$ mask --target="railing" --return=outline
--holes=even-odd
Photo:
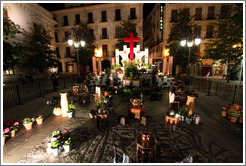
[[[100,35],[100,39],[109,39],[109,35],[108,34],[106,35]]]
[[[12,105],[19,104],[23,104],[28,101],[35,98],[40,97],[44,94],[49,93],[53,91],[53,87],[52,80],[50,79],[41,79],[39,80],[35,80],[34,82],[30,83],[7,86],[3,88],[3,104],[4,108],[5,108]],[[58,81],[59,83],[60,88],[67,88],[71,86],[78,81],[77,78],[78,77],[72,76],[70,77],[60,77]]]
[[[221,82],[210,79],[203,78],[199,78],[191,77],[190,83],[195,91],[196,88],[199,92],[204,92],[209,96],[215,95],[231,102],[232,104],[237,103],[241,105],[243,105],[243,86],[241,85],[237,85],[224,82]]]

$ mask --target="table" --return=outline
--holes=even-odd
[[[174,121],[175,124],[175,129],[174,130],[175,132],[179,122],[179,118],[175,118],[175,115],[171,115],[167,114],[165,116],[165,126],[166,128],[168,123],[170,120],[170,132],[172,129],[172,124]]]
[[[145,142],[142,138],[142,134],[138,136],[136,140],[136,161],[139,162],[149,162],[153,161],[155,152],[156,151],[156,147],[154,138],[151,135],[149,140],[145,140]]]
[[[129,107],[129,111],[134,114],[134,118],[139,119],[140,120],[142,115],[143,115],[145,110],[144,106],[134,106],[130,104],[128,107]]]

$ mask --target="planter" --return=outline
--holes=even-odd
[[[33,122],[28,124],[22,124],[25,126],[26,130],[31,130],[32,128],[32,126]]]
[[[243,117],[240,117],[239,120],[240,123],[243,123]]]
[[[66,152],[70,152],[71,148],[71,144],[69,145],[63,145],[64,151]]]
[[[196,124],[199,124],[201,119],[200,116],[196,116],[195,121]]]
[[[236,122],[238,118],[234,117],[231,117],[230,120],[233,124],[234,123]]]
[[[52,137],[51,140],[51,142],[55,141],[57,138],[56,137]]]
[[[38,125],[42,124],[43,122],[43,118],[36,118],[36,121]]]
[[[226,111],[221,111],[223,117],[224,117],[228,114],[227,113]]]
[[[3,136],[3,146],[5,144],[6,136]]]
[[[11,131],[10,132],[10,137],[14,137],[16,133],[16,132],[17,131],[13,130]]]
[[[191,115],[193,115],[194,107],[195,102],[194,102],[196,97],[188,96],[187,95],[186,109],[187,114],[188,112],[188,116]]]
[[[51,148],[52,153],[54,156],[58,156],[59,154],[59,148]]]
[[[73,112],[68,112],[70,113],[67,113],[68,118],[72,118],[73,114]]]

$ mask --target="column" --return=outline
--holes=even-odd
[[[151,58],[149,58],[149,64],[151,64],[152,66],[153,60],[152,58]]]
[[[167,73],[166,72],[167,64],[167,58],[165,58],[167,57],[163,58],[163,74]]]
[[[61,64],[62,62],[62,72],[65,73],[66,73],[66,62],[62,61]]]
[[[99,72],[100,75],[102,72],[102,59],[100,58],[98,58],[98,62]]]
[[[117,49],[115,50],[116,60],[116,64],[119,64],[119,49]]]
[[[96,57],[94,56],[92,57],[93,67],[93,74],[94,72],[96,76],[97,74],[97,68]]]
[[[168,75],[171,74],[172,74],[173,62],[173,56],[169,56],[168,59],[169,57],[169,62],[168,71]]]
[[[115,57],[112,57],[111,61],[111,65],[113,65],[114,67],[115,63]]]

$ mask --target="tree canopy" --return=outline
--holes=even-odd
[[[197,36],[197,34],[192,30],[196,25],[192,22],[193,17],[186,17],[185,12],[186,11],[181,11],[181,12],[177,14],[177,18],[176,22],[173,23],[170,34],[169,35],[167,48],[169,49],[169,54],[174,57],[174,66],[179,65],[179,66],[184,68],[187,66],[188,56],[188,47],[182,47],[179,43],[183,40],[192,40],[196,38]],[[191,49],[190,62],[194,62],[197,58],[197,55],[194,54],[194,52],[197,48],[193,46]]]
[[[206,55],[206,57],[218,60],[221,60],[222,63],[227,63],[228,67],[228,72],[229,74],[236,73],[235,69],[236,70],[242,59],[243,51],[243,4],[235,4],[232,6],[228,6],[229,11],[225,18],[220,20],[218,23],[214,24],[215,28],[214,29],[214,39],[209,40],[207,44],[209,49],[205,49]]]
[[[129,48],[129,43],[125,43],[124,40],[124,38],[129,37],[130,32],[131,33],[134,33],[134,36],[137,37],[138,33],[137,35],[136,28],[136,23],[133,22],[129,20],[125,21],[125,20],[121,22],[121,27],[119,27],[118,42],[118,47],[121,51],[123,49],[123,45],[127,45]]]

